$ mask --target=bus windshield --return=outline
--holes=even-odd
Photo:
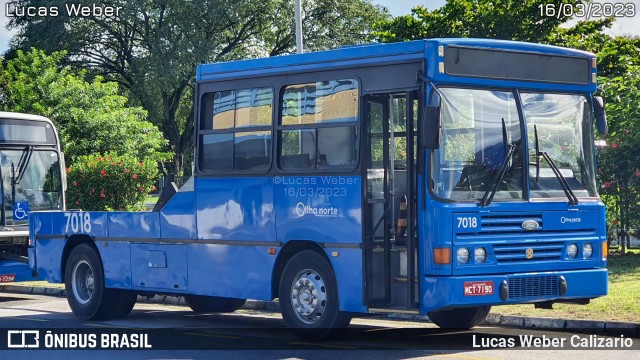
[[[565,194],[548,161],[544,161],[541,154],[546,153],[566,180],[567,184],[578,198],[597,197],[595,182],[593,144],[594,144],[590,105],[584,95],[557,94],[523,93],[521,95],[527,126],[529,150],[529,177],[532,201],[538,198],[565,198]]]
[[[531,199],[568,198],[560,181],[565,181],[569,189],[578,198],[592,198],[597,196],[595,185],[593,143],[590,105],[584,95],[521,93],[520,98],[527,131],[527,143],[523,143],[516,93],[507,91],[451,88],[441,88],[436,96],[441,97],[442,140],[440,148],[434,151],[431,160],[432,191],[437,197],[449,200],[479,200],[496,185],[495,199],[504,201],[525,198],[523,175],[528,176]],[[501,179],[498,174],[503,166],[505,173]],[[511,156],[507,156],[509,147],[514,147]],[[551,166],[556,166],[560,176],[555,173]],[[524,156],[525,146],[529,156]]]
[[[62,209],[62,183],[58,153],[52,150],[33,150],[30,156],[24,156],[29,147],[9,148],[0,149],[0,168],[2,179],[2,199],[5,216],[5,225],[26,224],[27,220],[26,211]],[[23,174],[18,174],[21,157],[23,164]],[[14,217],[14,209],[18,215]],[[19,207],[16,211],[15,206]]]
[[[440,198],[455,200],[480,200],[497,179],[500,169],[505,161],[506,170],[495,193],[495,199],[523,199],[523,150],[519,116],[514,93],[505,91],[451,88],[443,88],[439,90],[442,95],[442,139],[440,147],[431,158],[432,182],[435,195]],[[516,147],[511,156],[507,158],[509,145]]]

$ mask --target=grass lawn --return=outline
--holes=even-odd
[[[616,321],[623,321],[640,323],[640,251],[635,250],[624,255],[612,251],[608,258],[609,280],[609,295],[592,300],[589,305],[561,304],[553,304],[553,310],[535,309],[533,305],[516,305],[496,306],[492,308],[492,312],[507,315],[517,315],[569,319],[586,319]]]
[[[157,201],[159,197],[160,196],[154,195],[148,195],[145,200],[144,203],[155,204]]]

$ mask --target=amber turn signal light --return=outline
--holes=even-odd
[[[450,248],[434,248],[434,263],[437,264],[450,264],[451,255],[450,250],[451,252]]]

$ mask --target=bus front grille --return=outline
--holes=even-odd
[[[512,277],[508,279],[509,299],[512,300],[518,300],[522,299],[559,296],[559,280],[557,275],[544,275],[542,276],[526,276]]]
[[[523,222],[529,220],[533,220],[538,223],[539,227],[536,231],[543,231],[543,223],[542,214],[510,214],[508,215],[483,215],[481,218],[481,226],[483,234],[491,233],[492,234],[517,233],[527,232],[522,227]]]
[[[480,224],[478,231],[458,230],[454,235],[461,240],[478,240],[489,239],[498,236],[503,236],[511,238],[516,238],[522,236],[532,237],[551,236],[592,236],[595,232],[595,228],[591,227],[594,224],[586,224],[585,228],[577,229],[575,227],[565,228],[552,227],[550,224],[546,227],[541,213],[529,213],[525,214],[502,214],[482,215],[479,220]],[[523,226],[526,221],[532,221],[537,224],[537,228],[527,230]]]
[[[521,262],[533,260],[534,261],[540,261],[561,260],[564,249],[564,242],[558,241],[551,242],[535,242],[537,243],[526,242],[499,244],[494,244],[493,247],[494,253],[498,264],[505,263]]]

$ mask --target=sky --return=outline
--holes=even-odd
[[[373,3],[387,7],[393,16],[409,14],[411,9],[416,6],[421,5],[431,10],[441,6],[447,1],[443,0],[372,0]],[[621,35],[625,34],[640,35],[640,0],[621,0],[619,1],[610,1],[607,3],[627,3],[632,2],[635,6],[635,11],[636,15],[632,17],[619,18],[611,29],[606,32],[612,35]],[[7,50],[9,41],[14,34],[13,31],[8,31],[5,27],[8,21],[5,8],[8,0],[0,0],[1,9],[0,10],[0,54]],[[605,2],[598,0],[595,1],[605,3]]]

